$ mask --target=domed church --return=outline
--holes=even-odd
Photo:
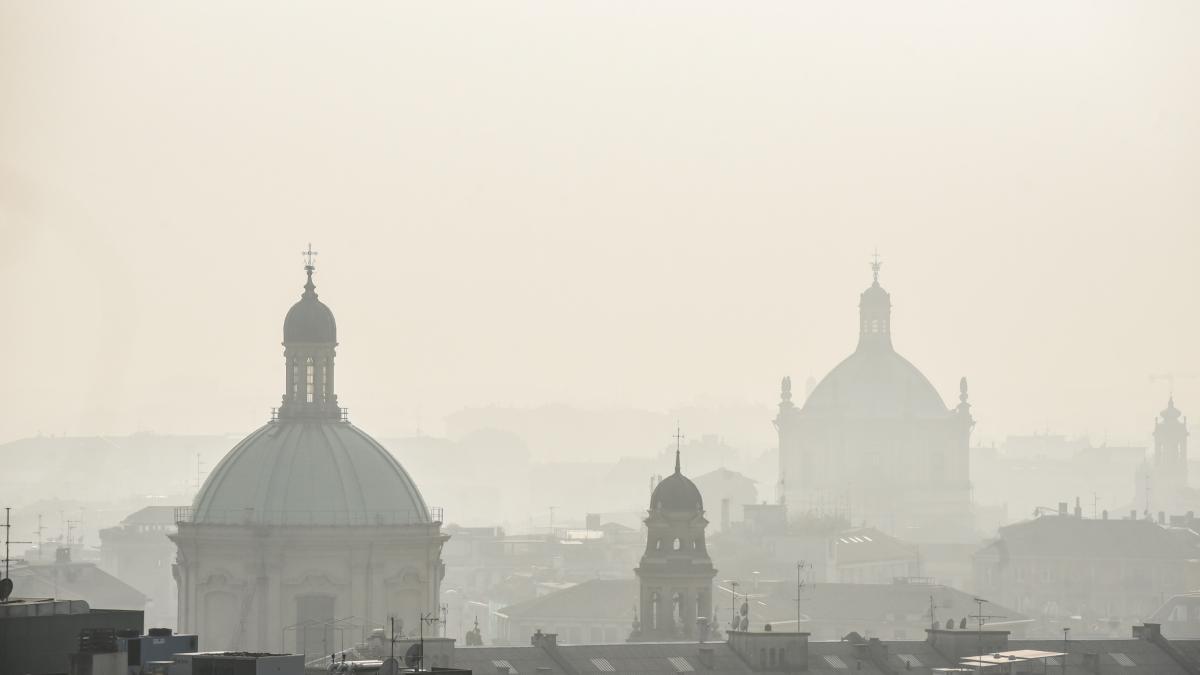
[[[428,508],[413,480],[387,449],[348,421],[346,409],[339,407],[335,386],[336,323],[332,311],[317,298],[310,248],[303,294],[284,319],[285,386],[282,402],[269,421],[235,446],[212,471],[189,508],[178,509],[177,558],[174,571],[178,589],[178,630],[198,633],[202,650],[279,650],[319,655],[336,651],[340,630],[358,636],[395,618],[397,629],[415,633],[422,614],[436,614],[443,570],[441,514]]]
[[[780,493],[792,521],[812,515],[841,515],[857,525],[861,521],[905,539],[920,541],[949,541],[969,538],[972,528],[969,475],[969,441],[973,423],[965,378],[960,381],[959,404],[951,410],[927,378],[912,364],[895,351],[892,343],[890,294],[879,284],[880,263],[877,256],[872,264],[873,282],[861,295],[857,348],[817,384],[800,407],[793,404],[790,377],[783,380],[776,425],[780,452]]]

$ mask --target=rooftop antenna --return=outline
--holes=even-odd
[[[424,633],[423,628],[425,624],[437,624],[443,621],[436,613],[422,613],[419,618],[420,635],[419,640],[420,648],[417,654],[416,672],[421,672],[424,666]]]
[[[1069,635],[1070,627],[1063,627],[1063,649],[1064,653],[1062,661],[1062,673],[1065,675],[1066,671],[1066,665],[1069,658]]]
[[[5,529],[4,574],[3,582],[0,585],[0,602],[6,602],[12,590],[12,583],[10,575],[10,564],[11,560],[10,549],[10,544],[15,543],[33,543],[22,541],[11,541],[11,507],[5,507],[5,521],[3,525]]]
[[[990,602],[978,597],[972,599],[978,606],[977,614],[970,617],[977,619],[977,630],[978,668],[981,673],[983,669],[982,629],[985,621],[992,619],[1006,618],[1008,617],[997,615],[984,615],[982,609],[983,605]]]
[[[802,578],[802,570],[806,567],[812,567],[807,562],[802,560],[797,562],[796,569],[797,569],[796,594],[795,603],[796,601],[796,631],[799,632],[801,625],[801,592],[804,585]]]
[[[196,467],[195,488],[198,492],[202,486],[203,466],[201,453],[197,452],[196,455]]]
[[[39,562],[42,558],[43,552],[43,533],[46,528],[42,525],[43,514],[39,513],[37,515],[38,526],[36,530],[37,538],[38,551],[37,553]]]

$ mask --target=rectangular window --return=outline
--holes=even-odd
[[[308,358],[306,364],[306,402],[310,403],[314,401],[315,387],[315,370],[312,358]]]

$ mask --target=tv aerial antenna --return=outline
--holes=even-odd
[[[981,672],[983,668],[982,656],[983,654],[982,637],[982,630],[986,621],[994,619],[1002,619],[1008,617],[1000,615],[985,615],[983,612],[983,605],[990,602],[978,597],[972,599],[978,606],[977,613],[969,618],[977,619],[977,640],[978,642],[977,647],[979,655],[979,662],[978,666]]]
[[[801,560],[796,563],[796,595],[795,599],[796,607],[796,631],[800,631],[802,618],[801,605],[801,599],[802,591],[805,585],[802,575],[804,569],[812,567],[811,563]]]
[[[10,549],[10,545],[16,543],[31,544],[31,541],[15,541],[11,540],[11,507],[5,507],[5,521],[3,525],[5,529],[4,570],[4,576],[0,583],[0,602],[7,602],[13,590],[13,583],[10,576],[10,566],[11,560]]]
[[[408,650],[406,654],[406,660],[410,667],[414,667],[415,671],[420,672],[424,666],[424,625],[442,624],[443,620],[436,612],[430,612],[419,615],[419,642]],[[416,647],[415,654],[413,647]]]

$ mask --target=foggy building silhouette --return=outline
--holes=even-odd
[[[237,444],[212,471],[190,506],[177,512],[178,532],[171,537],[177,544],[178,628],[201,635],[201,649],[263,650],[274,649],[312,654],[329,653],[335,644],[335,631],[382,627],[394,616],[397,629],[416,633],[421,613],[437,612],[439,587],[443,575],[441,515],[429,509],[408,473],[384,447],[348,421],[345,409],[339,408],[335,387],[336,322],[330,309],[317,299],[310,256],[303,296],[288,312],[284,323],[285,387],[282,404],[270,421]]]
[[[712,580],[717,574],[706,549],[705,530],[708,522],[705,518],[701,493],[694,483],[681,472],[679,452],[677,448],[674,473],[660,481],[653,491],[646,520],[647,540],[645,551],[635,572],[639,581],[639,610],[640,622],[630,637],[630,641],[659,641],[697,636],[697,619],[712,620]]]
[[[893,349],[890,294],[879,284],[880,263],[877,256],[872,265],[874,281],[860,296],[859,340],[855,351],[827,374],[799,407],[793,402],[790,377],[783,380],[778,414],[775,419],[780,449],[780,493],[792,520],[814,513],[843,515],[856,524],[864,522],[909,540],[967,539],[972,531],[969,473],[969,439],[974,422],[965,377],[960,382],[959,404],[950,410],[926,377]]]
[[[1135,474],[1134,501],[1132,508],[1147,517],[1154,517],[1156,513],[1181,513],[1189,511],[1200,511],[1200,490],[1189,487],[1188,470],[1188,438],[1187,419],[1175,405],[1172,395],[1166,405],[1156,418],[1153,434],[1153,453],[1139,468]]]
[[[1156,489],[1171,495],[1186,491],[1188,487],[1188,460],[1187,443],[1188,433],[1186,419],[1176,407],[1172,396],[1156,421],[1154,433],[1154,484]],[[1170,509],[1173,504],[1166,504],[1164,508]]]

